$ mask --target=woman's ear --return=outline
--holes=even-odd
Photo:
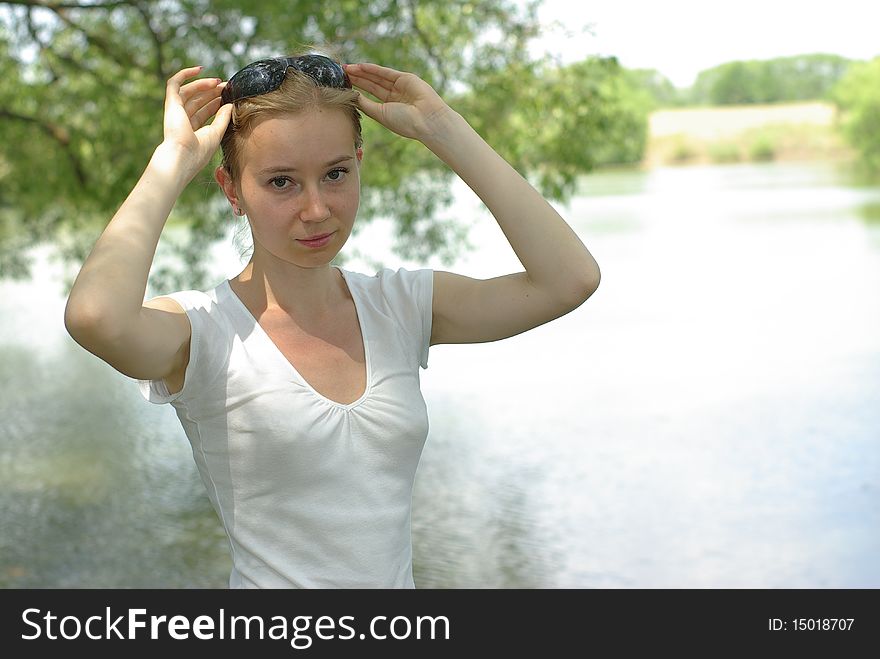
[[[218,166],[214,172],[214,177],[232,206],[233,212],[237,215],[242,215],[243,211],[240,212],[240,208],[237,190],[233,180],[228,171],[222,166]]]
[[[358,164],[360,164],[363,158],[363,149],[364,148],[360,147],[356,149],[356,155]]]

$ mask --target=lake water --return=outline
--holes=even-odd
[[[491,344],[434,347],[421,380],[432,424],[413,493],[414,576],[418,587],[584,588],[629,587],[880,587],[880,223],[880,187],[858,187],[834,164],[770,164],[657,169],[594,174],[562,212],[602,267],[602,286],[590,300],[571,314],[518,337]],[[0,284],[0,587],[225,587],[230,567],[227,544],[198,477],[186,439],[170,406],[152,406],[141,399],[135,384],[78,347],[65,333],[58,266],[43,259],[31,282]],[[474,249],[453,265],[415,264],[385,255],[389,267],[433,267],[485,278],[522,270],[499,228],[467,190],[460,190],[453,213],[470,226]],[[353,247],[376,255],[388,244],[388,227],[378,222],[353,239]],[[241,267],[228,243],[217,247],[218,277],[235,275]]]

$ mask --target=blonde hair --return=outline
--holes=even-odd
[[[287,114],[294,114],[315,109],[340,109],[350,117],[353,129],[355,149],[361,148],[363,142],[360,112],[357,107],[358,93],[352,89],[322,86],[309,75],[289,67],[279,88],[271,92],[237,101],[234,105],[231,121],[221,142],[222,156],[222,165],[233,180],[237,180],[240,173],[240,161],[243,144],[258,121],[263,118]]]

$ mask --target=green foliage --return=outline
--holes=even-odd
[[[673,143],[670,158],[672,163],[682,164],[694,159],[698,156],[698,148],[690,139],[684,136],[676,136]]]
[[[639,162],[643,156],[647,137],[647,118],[651,105],[650,96],[643,90],[635,87],[615,59],[594,57],[565,67],[539,66],[514,66],[503,69],[481,71],[470,90],[453,104],[471,120],[478,132],[518,169],[537,175],[539,189],[551,197],[562,199],[573,192],[577,176],[597,165]]]
[[[749,146],[749,158],[754,161],[770,161],[774,159],[776,155],[776,146],[769,136],[762,135],[755,138]]]
[[[737,144],[729,142],[719,142],[717,143],[711,143],[708,147],[709,157],[712,162],[720,164],[738,162],[741,158],[740,150]]]
[[[649,92],[636,84],[626,74],[614,58],[604,59],[592,58],[563,70],[563,78],[560,82],[563,89],[578,85],[579,81],[586,84],[586,96],[571,100],[584,102],[583,114],[580,121],[572,127],[578,131],[574,134],[590,138],[589,147],[596,165],[637,163],[643,158],[648,132],[648,116],[653,106],[653,101]]]
[[[847,140],[858,151],[861,163],[866,171],[873,176],[880,176],[880,56],[869,62],[854,64],[846,75],[833,90],[833,98],[839,109],[840,115],[840,125]]]
[[[653,101],[652,110],[656,109],[683,106],[687,100],[682,91],[673,85],[671,81],[655,69],[626,69],[625,74],[633,87],[637,89],[642,89],[647,92]]]
[[[66,262],[81,263],[108,221],[134,184],[161,138],[165,79],[184,66],[205,64],[204,75],[226,78],[248,62],[264,56],[297,51],[310,44],[335,46],[335,55],[346,61],[373,61],[420,74],[469,119],[521,172],[538,174],[544,193],[559,197],[571,189],[571,182],[599,161],[638,159],[644,140],[640,96],[626,85],[615,64],[586,63],[561,71],[528,55],[529,40],[539,34],[534,3],[524,9],[510,0],[452,0],[444,3],[426,0],[285,0],[245,3],[222,0],[119,1],[94,3],[0,3],[0,186],[0,277],[27,275],[26,248],[40,241],[54,241]],[[359,225],[377,216],[393,217],[397,231],[395,250],[402,256],[421,259],[436,253],[449,262],[461,244],[467,222],[452,222],[441,215],[450,201],[451,172],[421,144],[397,137],[368,119],[365,123],[365,162]],[[224,233],[231,216],[211,177],[212,165],[196,178],[179,199],[170,222],[188,227],[189,242],[162,241],[184,264],[184,270],[157,287],[203,286],[207,248]]]
[[[723,105],[769,103],[789,101],[826,99],[832,87],[845,73],[852,61],[836,55],[820,54],[811,54],[760,61],[756,60],[729,62],[701,72],[689,93],[691,103],[698,105]]]

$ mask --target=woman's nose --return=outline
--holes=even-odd
[[[300,214],[302,221],[310,221],[315,222],[327,219],[330,215],[330,210],[319,189],[311,188],[306,190],[306,196],[304,200],[305,203]]]

